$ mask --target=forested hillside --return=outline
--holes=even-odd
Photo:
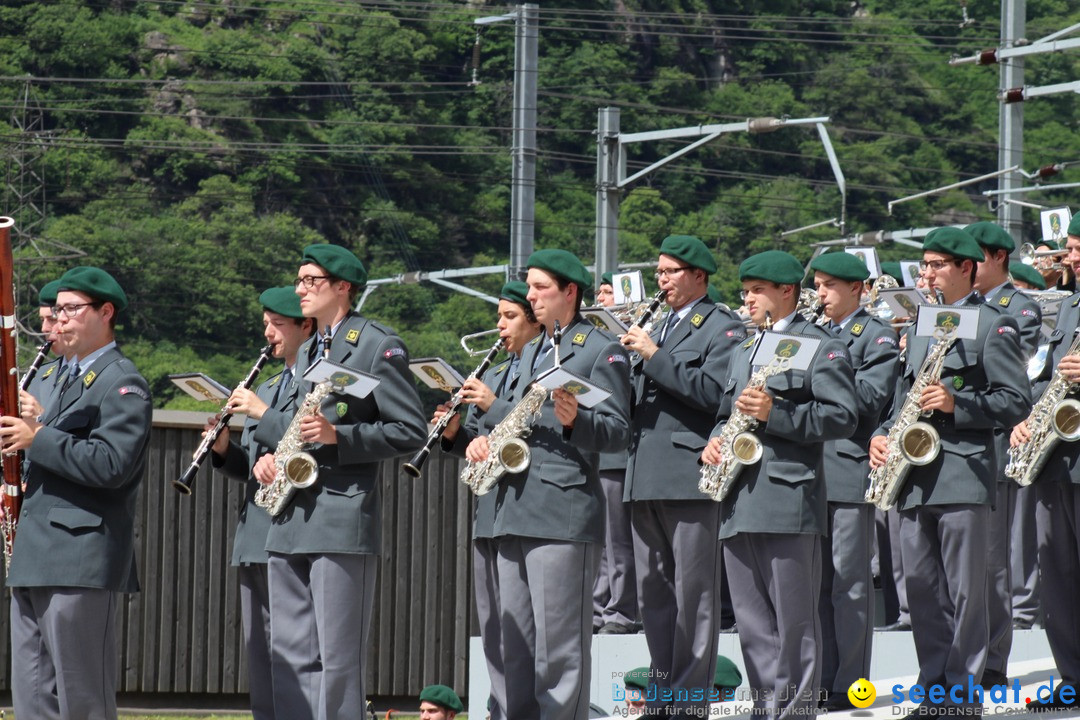
[[[343,244],[361,255],[374,279],[404,272],[506,262],[508,246],[513,24],[486,25],[481,34],[476,86],[471,84],[475,18],[508,11],[495,3],[297,0],[6,2],[0,6],[0,157],[8,179],[28,165],[45,181],[39,201],[46,217],[17,259],[23,316],[35,315],[36,288],[74,264],[98,264],[116,275],[132,297],[118,333],[125,349],[152,382],[158,406],[191,407],[162,380],[167,372],[206,370],[228,384],[241,378],[261,343],[258,292],[294,278],[299,248],[319,240]],[[992,218],[979,186],[886,210],[887,201],[997,169],[997,67],[948,66],[948,58],[998,45],[999,5],[985,0],[962,2],[955,0],[623,0],[541,3],[536,247],[566,247],[591,262],[593,250],[596,109],[618,105],[624,132],[740,120],[757,116],[831,116],[830,132],[848,183],[848,232],[916,227],[946,220]],[[731,134],[662,169],[624,195],[620,219],[621,261],[651,260],[668,232],[696,233],[714,247],[722,265],[715,282],[732,299],[736,265],[751,252],[777,246],[807,258],[808,243],[838,236],[832,227],[780,239],[779,232],[839,215],[839,193],[816,131],[791,128],[767,135]],[[492,326],[493,307],[429,284],[381,288],[368,299],[364,312],[399,329],[414,355],[446,354],[466,373],[474,363],[457,350],[459,335]],[[1025,169],[1080,159],[1077,95],[1062,94],[1025,103]],[[1080,22],[1076,0],[1028,0],[1028,39]],[[1027,60],[1028,84],[1043,85],[1080,79],[1080,51]],[[680,142],[637,147],[631,170],[672,151]],[[36,216],[7,192],[0,212],[28,225]],[[1067,193],[1038,195],[1038,203],[1080,205]],[[502,279],[491,275],[469,283],[494,292]],[[1080,180],[1080,169],[1067,170],[1055,180]],[[1037,233],[1037,214],[1028,210],[1028,232]],[[40,119],[42,132],[19,131]]]

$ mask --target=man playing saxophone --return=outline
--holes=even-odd
[[[1058,442],[1049,455],[1032,487],[1036,490],[1036,528],[1041,590],[1040,597],[1047,637],[1061,681],[1050,696],[1035,697],[1027,706],[1032,710],[1074,709],[1080,702],[1080,638],[1076,631],[1076,600],[1080,592],[1080,442]],[[1056,327],[1050,338],[1051,352],[1035,390],[1040,395],[1047,386],[1052,372],[1056,370],[1071,384],[1080,383],[1080,355],[1071,349],[1080,327],[1080,293],[1076,293],[1061,302]],[[1075,273],[1080,270],[1080,216],[1074,216],[1067,230],[1065,264]],[[1024,420],[1014,429],[1010,441],[1013,448],[1033,440],[1028,420]],[[1066,388],[1066,395],[1075,396],[1076,385]]]
[[[318,464],[318,482],[296,492],[291,502],[272,521],[267,537],[274,706],[277,717],[328,720],[354,716],[365,702],[364,681],[380,534],[379,461],[412,453],[423,445],[428,432],[402,340],[389,328],[356,314],[351,308],[368,279],[363,264],[346,248],[324,244],[306,247],[295,285],[304,317],[314,319],[318,333],[300,348],[295,368],[301,391],[285,410],[266,409],[255,432],[254,441],[275,448],[304,403],[310,383],[299,380],[319,357],[377,376],[381,382],[364,398],[331,392],[316,413],[299,418],[299,442],[311,445],[310,453]],[[266,486],[272,483],[277,473],[273,453],[261,456],[254,468],[255,477]]]
[[[441,445],[445,452],[463,456],[466,446],[478,435],[481,418],[490,408],[496,397],[509,393],[521,379],[520,359],[524,348],[541,333],[541,328],[527,299],[528,287],[523,281],[512,281],[504,284],[499,297],[497,327],[509,359],[490,368],[483,377],[467,380],[459,392],[469,408],[465,421],[453,418],[443,433]],[[497,493],[490,492],[478,497],[473,527],[473,579],[478,621],[490,683],[490,720],[506,720],[506,701],[497,568],[497,538],[493,537]],[[444,404],[437,408],[433,422],[438,422],[448,407]]]
[[[516,719],[574,720],[588,716],[593,587],[603,535],[602,495],[598,477],[599,453],[625,449],[629,439],[629,378],[627,353],[613,337],[584,319],[578,312],[584,290],[592,285],[592,277],[580,260],[565,250],[538,250],[528,259],[528,300],[545,333],[527,345],[522,355],[519,381],[509,392],[496,398],[480,421],[480,434],[465,450],[469,463],[483,463],[491,452],[487,435],[513,413],[537,374],[555,366],[555,352],[562,367],[611,392],[611,396],[589,409],[579,404],[574,394],[562,389],[555,390],[551,401],[545,401],[526,441],[531,449],[531,461],[523,471],[505,474],[498,484],[494,528],[498,549],[497,572],[500,596],[502,647],[504,653],[507,717]],[[557,323],[562,327],[563,342],[556,349],[551,338]]]
[[[754,323],[761,327],[771,318],[773,331],[808,336],[818,346],[794,368],[771,375],[760,388],[748,384],[755,371],[752,359],[769,368],[771,358],[753,358],[756,346],[772,333],[764,333],[741,344],[732,354],[729,377],[713,434],[701,457],[705,464],[720,465],[727,451],[720,439],[725,423],[740,413],[758,422],[753,433],[761,447],[760,459],[743,467],[720,506],[720,536],[749,686],[754,694],[754,711],[785,719],[813,713],[818,705],[821,670],[821,631],[818,615],[818,590],[821,578],[821,537],[828,527],[823,464],[823,442],[850,436],[857,422],[855,387],[849,351],[841,340],[796,313],[804,269],[795,257],[782,251],[768,251],[749,257],[739,268],[745,304]],[[785,341],[784,359],[790,361],[798,355],[800,338]]]
[[[994,450],[994,429],[1014,425],[1027,414],[1031,401],[1016,321],[973,292],[977,264],[985,255],[973,237],[956,227],[935,228],[924,240],[921,268],[931,289],[940,293],[943,305],[979,307],[975,339],[955,339],[943,357],[939,377],[915,377],[936,338],[916,335],[914,326],[907,331],[907,356],[897,391],[893,412],[899,414],[912,384],[927,383],[918,400],[924,418],[940,435],[940,453],[926,465],[912,466],[897,501],[901,519],[901,547],[913,633],[920,669],[918,682],[923,685],[966,686],[969,677],[981,680],[987,656],[987,525],[998,468]],[[872,469],[885,464],[890,449],[886,437],[899,415],[895,415],[879,429],[869,444]],[[972,710],[965,693],[959,706],[949,697],[944,708],[927,701],[919,713]]]

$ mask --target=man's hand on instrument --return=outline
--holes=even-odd
[[[28,392],[24,390],[20,390],[19,398],[20,410],[20,416],[24,419],[37,419],[44,415],[44,410],[36,398]]]
[[[7,454],[27,449],[32,445],[35,435],[44,426],[34,418],[28,420],[21,418],[3,415],[0,419],[0,451]]]
[[[1010,447],[1015,448],[1028,442],[1031,438],[1031,433],[1028,427],[1026,419],[1014,427],[1010,436]]]
[[[487,436],[479,436],[472,440],[466,449],[465,456],[468,461],[472,463],[477,463],[485,461],[488,457],[490,452],[490,448]]]
[[[652,357],[659,348],[649,335],[640,327],[632,325],[620,339],[621,343],[630,350],[639,354],[643,359],[648,360]]]
[[[493,392],[478,378],[471,378],[466,380],[459,392],[463,403],[472,404],[477,406],[486,413],[489,410],[496,398]]]
[[[272,453],[267,453],[258,459],[252,469],[252,474],[259,483],[263,485],[268,485],[273,482],[277,474],[277,467]]]
[[[873,436],[868,449],[871,468],[876,468],[884,465],[888,456],[888,440],[886,436]]]
[[[441,436],[451,442],[456,436],[460,428],[460,415],[455,413],[453,418],[450,419]],[[444,403],[437,406],[430,422],[433,424],[438,424],[448,411],[450,406],[449,403]]]
[[[336,427],[320,414],[306,416],[301,420],[300,429],[300,436],[305,443],[337,444],[337,440]]]
[[[237,388],[232,394],[227,402],[225,410],[235,414],[242,414],[257,420],[261,419],[268,407],[267,403],[260,399],[253,391],[243,388]]]
[[[723,457],[722,449],[723,450],[721,437],[711,437],[702,453],[701,458],[702,463],[710,465],[719,465]]]
[[[756,419],[761,422],[767,422],[770,413],[773,405],[773,399],[771,395],[762,389],[753,387],[746,387],[742,391],[735,404],[737,410]]]
[[[554,402],[554,410],[556,418],[566,429],[572,429],[574,425],[578,412],[579,404],[576,396],[558,387],[552,394]]]
[[[224,457],[226,454],[229,442],[230,432],[227,424],[221,431],[211,448],[213,452],[219,456]],[[221,417],[220,413],[207,419],[207,423],[201,436],[205,438],[208,433],[216,427]]]
[[[953,395],[946,388],[940,381],[925,387],[920,397],[920,410],[927,411],[939,410],[944,413],[953,414],[955,407],[955,400]]]

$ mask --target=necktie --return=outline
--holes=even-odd
[[[662,347],[671,331],[678,322],[679,318],[678,314],[672,313],[668,318],[663,327],[658,344],[658,347]]]
[[[57,385],[62,385],[66,382],[67,374],[69,372],[70,366],[68,363],[64,363],[64,364],[60,371],[54,380],[54,387]]]
[[[292,369],[286,369],[282,374],[278,384],[272,404],[272,406],[276,406],[280,397],[281,397],[283,390],[291,383],[292,373]]]
[[[60,394],[62,396],[78,376],[80,371],[77,362],[71,364],[71,367],[64,379],[61,387]]]
[[[842,330],[842,326],[833,322],[830,326],[830,328],[834,335],[839,335]]]

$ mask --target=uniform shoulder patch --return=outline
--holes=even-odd
[[[391,347],[386,350],[383,354],[384,358],[389,359],[396,357],[405,357],[407,360],[407,354],[405,349],[401,347]]]
[[[1029,309],[1023,309],[1020,314],[1023,316],[1032,317],[1037,317],[1036,311]]]
[[[876,344],[889,344],[893,346],[898,346],[898,342],[896,338],[888,335],[882,335],[876,339]]]
[[[84,375],[83,380],[84,387],[89,388],[93,383],[97,377],[96,373],[92,369]]]
[[[841,359],[845,359],[850,360],[850,356],[846,350],[836,349],[838,350],[833,350],[827,353],[826,357],[830,360]]]
[[[145,400],[149,400],[150,396],[145,390],[138,386],[134,385],[127,385],[119,388],[118,393],[123,396],[131,394],[142,398]]]
[[[583,332],[578,332],[573,336],[572,340],[572,344],[580,346],[584,345],[588,334]]]
[[[733,338],[736,342],[740,342],[747,337],[746,329],[742,328],[734,329],[725,331],[725,336],[729,338]]]
[[[345,341],[351,345],[356,346],[358,342],[360,335],[360,331],[355,328],[348,330],[345,336]]]
[[[1010,326],[1002,326],[997,329],[998,335],[1009,334],[1017,334],[1017,330]]]
[[[628,359],[626,355],[618,353],[613,353],[607,357],[608,363],[627,363]]]
[[[1007,307],[1011,301],[1011,295],[1004,295],[999,299],[998,304],[1003,307]]]
[[[695,328],[700,327],[705,318],[699,313],[695,313],[691,318],[690,322]]]
[[[861,335],[861,334],[865,328],[864,324],[859,323],[855,323],[851,329],[851,334],[857,336]]]
[[[57,366],[56,364],[52,364],[42,375],[42,379],[47,378],[51,376]]]

